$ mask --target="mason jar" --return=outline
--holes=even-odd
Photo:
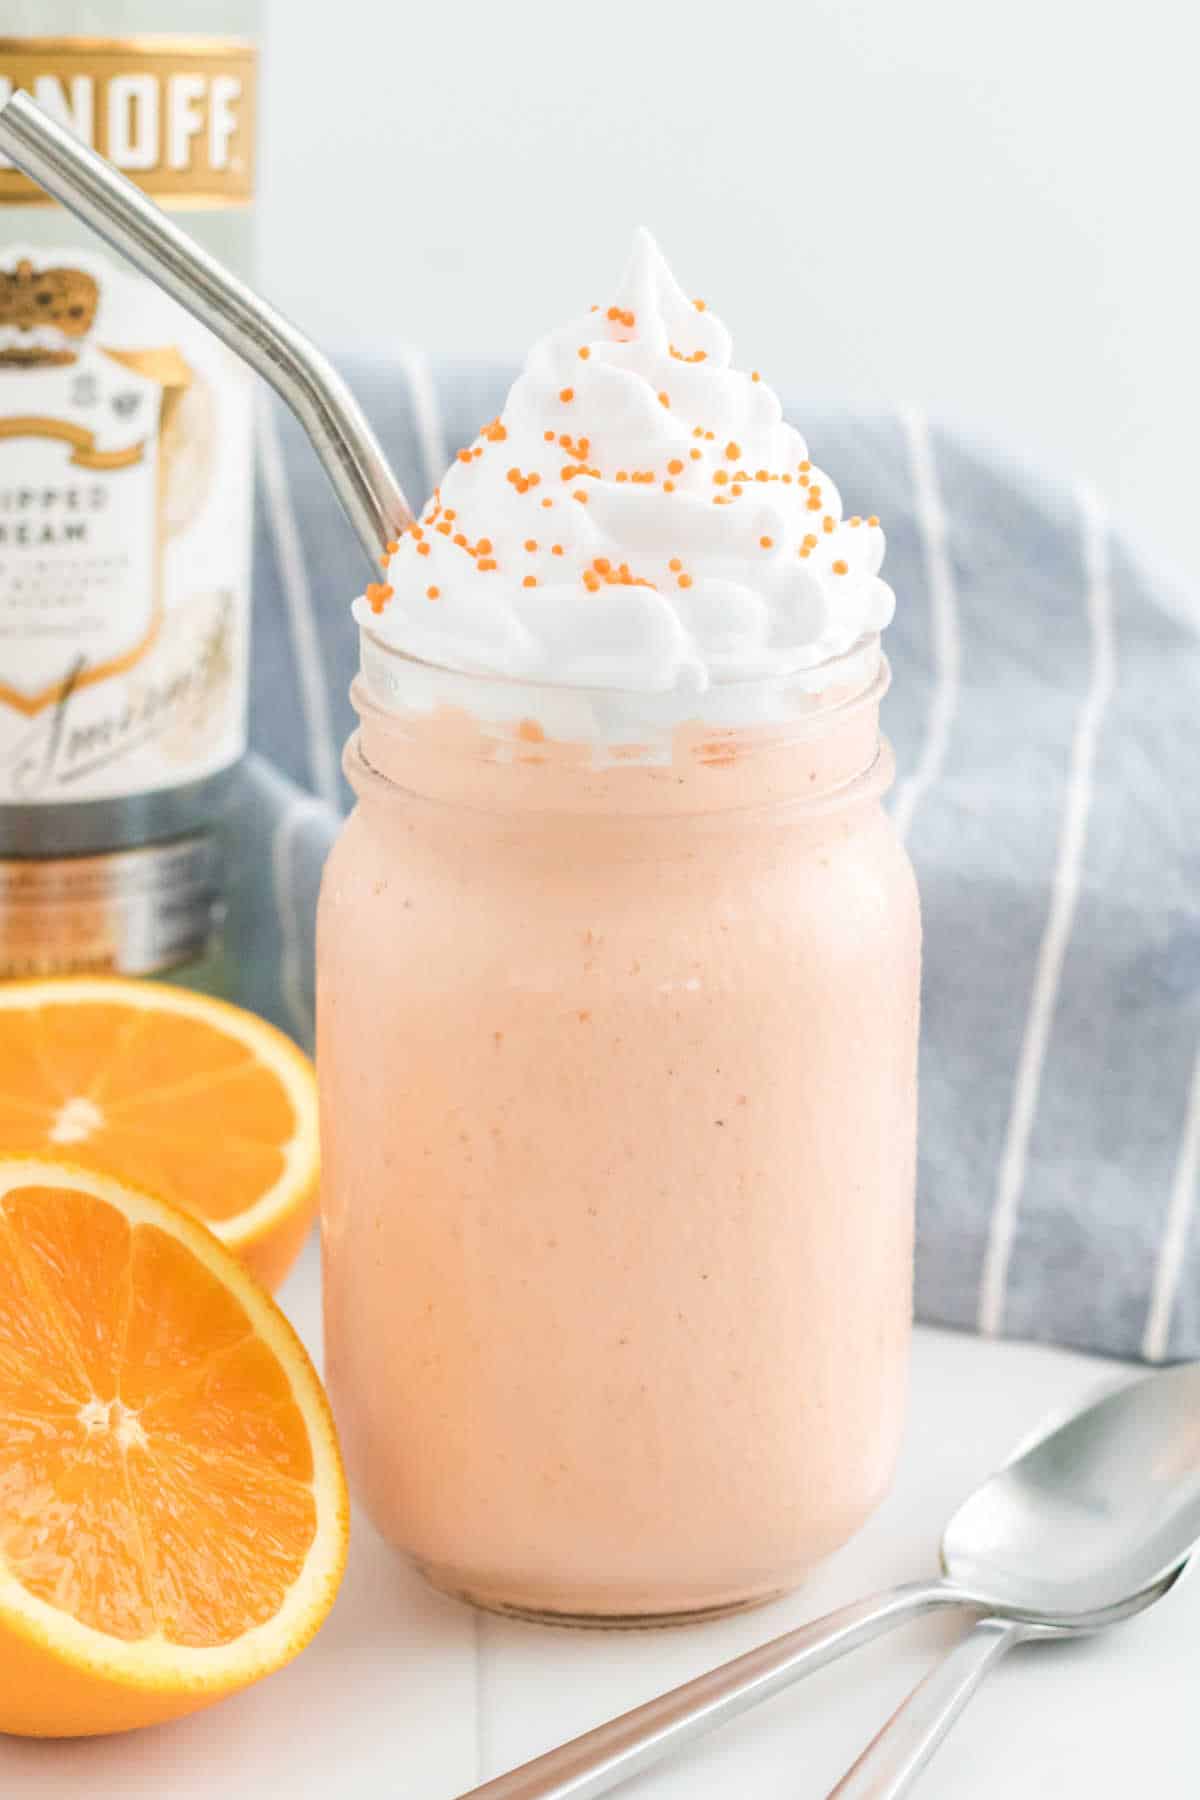
[[[861,1525],[889,1485],[903,1420],[910,1329],[920,928],[913,870],[881,804],[893,767],[877,718],[888,675],[876,636],[802,676],[716,686],[693,700],[546,687],[434,669],[365,636],[346,769],[359,799],[327,866],[319,918],[318,980],[327,1374],[352,1479],[374,1523],[438,1587],[488,1608],[561,1621],[637,1624],[725,1612],[787,1590]]]

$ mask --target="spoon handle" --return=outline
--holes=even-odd
[[[930,1672],[899,1707],[830,1794],[827,1800],[897,1800],[910,1792],[923,1769],[984,1678],[1001,1656],[1026,1634],[1021,1622],[983,1618]]]
[[[787,1633],[604,1724],[461,1796],[459,1800],[590,1800],[804,1676],[894,1626],[943,1606],[971,1606],[972,1600],[947,1581],[909,1584],[851,1605]]]

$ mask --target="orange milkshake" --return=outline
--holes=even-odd
[[[785,1589],[855,1530],[886,1490],[902,1424],[910,1301],[919,925],[912,871],[879,803],[891,773],[877,718],[887,676],[877,634],[891,612],[876,521],[842,520],[839,502],[763,382],[732,370],[727,336],[710,312],[683,298],[650,241],[641,237],[616,302],[537,347],[502,414],[460,458],[357,612],[363,634],[360,723],[345,764],[360,801],[327,867],[318,944],[327,1371],[351,1476],[376,1524],[438,1585],[489,1607],[605,1624],[727,1611]]]

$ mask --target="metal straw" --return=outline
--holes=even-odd
[[[273,386],[297,417],[321,461],[366,554],[376,564],[381,549],[412,521],[409,506],[359,405],[328,359],[295,327],[186,234],[125,177],[46,114],[25,92],[17,92],[0,110],[0,147],[22,170],[201,321]]]

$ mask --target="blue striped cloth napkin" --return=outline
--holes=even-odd
[[[918,869],[926,930],[917,1268],[917,1312],[926,1320],[1156,1360],[1200,1354],[1200,608],[1147,565],[1091,495],[919,415],[865,415],[789,408],[850,509],[882,515],[898,609],[887,643],[896,676],[885,714],[900,773],[890,804]],[[349,799],[338,758],[353,721],[346,694],[357,654],[347,603],[364,576],[360,553],[294,420],[269,399],[262,408],[250,758],[236,822],[230,936],[242,999],[308,1042],[313,1018],[313,920],[321,863]],[[431,490],[453,452],[500,410],[515,369],[487,364],[433,364],[416,354],[347,356],[342,368],[369,411],[414,504]]]

